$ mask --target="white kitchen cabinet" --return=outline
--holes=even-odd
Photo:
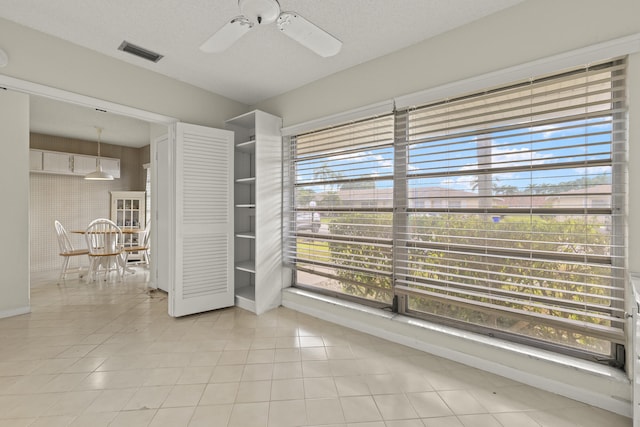
[[[73,158],[74,159],[73,166],[74,164],[73,170],[74,174],[83,176],[89,173],[96,171],[97,162],[97,158],[94,156],[74,155]]]
[[[236,305],[259,314],[280,305],[281,301],[282,266],[281,251],[281,154],[282,150],[280,129],[282,125],[281,118],[256,110],[226,121],[226,128],[234,131],[235,145],[234,167],[235,193],[235,300]]]
[[[42,171],[43,165],[43,152],[39,150],[30,150],[30,171]]]
[[[111,158],[100,157],[100,158],[94,156],[74,155],[74,173],[80,175],[85,175],[96,170],[99,161],[102,166],[102,170],[116,178],[120,178],[120,160]]]
[[[30,171],[38,173],[71,175],[82,176],[95,171],[97,166],[97,156],[83,155],[61,152],[34,149],[30,149]],[[120,160],[115,158],[111,158],[99,157],[104,171],[110,174],[115,178],[120,178]]]
[[[102,166],[103,171],[110,174],[115,178],[120,178],[120,159],[108,158],[100,157],[100,161]]]
[[[42,171],[44,172],[58,174],[72,174],[72,155],[66,153],[43,151],[43,166]]]

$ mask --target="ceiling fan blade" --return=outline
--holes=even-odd
[[[238,40],[253,27],[253,23],[247,18],[243,16],[234,18],[222,27],[200,46],[200,50],[209,53],[217,53],[225,50]]]
[[[294,12],[282,12],[277,19],[278,28],[286,35],[324,58],[336,55],[340,50],[342,46],[342,42],[296,13]]]

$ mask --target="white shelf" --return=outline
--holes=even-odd
[[[239,178],[235,180],[236,183],[243,184],[255,184],[256,180],[256,178],[254,177],[248,177],[246,178]]]
[[[236,150],[247,153],[254,153],[255,151],[255,140],[252,140],[240,143],[239,143],[235,145]]]
[[[252,285],[246,285],[248,286],[244,286],[237,289],[236,295],[243,298],[253,301],[254,299],[255,291],[255,287]]]
[[[255,313],[256,309],[255,298],[255,286],[249,285],[238,288],[236,288],[235,293],[235,305],[241,308]]]
[[[226,121],[226,127],[234,132],[235,145],[234,170],[234,188],[235,206],[234,219],[235,235],[234,239],[235,271],[236,306],[261,314],[280,305],[282,284],[281,231],[282,140],[280,130],[282,126],[282,119],[264,112],[256,110]]]
[[[255,239],[256,237],[255,232],[248,231],[246,232],[240,232],[236,233],[236,237],[238,238],[249,239]]]
[[[236,263],[235,267],[237,270],[244,271],[250,273],[254,273],[255,275],[255,263],[252,259],[248,261],[244,261]]]

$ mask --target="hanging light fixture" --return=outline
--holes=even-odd
[[[100,180],[104,181],[109,180],[114,180],[114,177],[108,173],[103,171],[102,168],[100,154],[100,139],[103,128],[97,127],[96,128],[98,135],[98,142],[97,140],[98,148],[98,155],[96,167],[96,170],[84,176],[84,180]]]

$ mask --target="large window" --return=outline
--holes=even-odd
[[[390,306],[403,313],[601,360],[621,360],[620,345],[624,343],[625,191],[626,146],[624,61],[613,61],[446,100],[395,113],[392,117],[374,119],[293,137],[290,176],[295,209],[291,209],[289,254],[296,267],[298,285]],[[321,227],[304,231],[306,220],[317,218]]]
[[[294,137],[291,141],[291,172],[294,209],[289,214],[289,229],[296,230],[287,241],[288,256],[296,263],[297,282],[348,295],[352,295],[390,304],[393,299],[392,276],[393,140],[394,135],[393,116],[382,117]]]

